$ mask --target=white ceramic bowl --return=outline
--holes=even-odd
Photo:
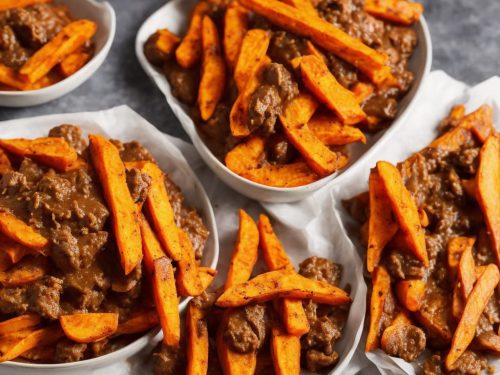
[[[54,115],[0,122],[0,138],[10,138],[19,137],[32,138],[46,135],[51,128],[60,124],[67,123],[79,125],[85,133],[99,133],[111,138],[127,141],[138,140],[150,151],[163,169],[181,189],[185,197],[187,205],[198,210],[210,232],[209,238],[204,249],[202,264],[215,269],[217,265],[219,254],[219,244],[218,235],[214,213],[209,199],[202,185],[178,149],[167,137],[139,115],[128,107],[122,106],[105,111],[95,112]],[[88,375],[90,371],[99,369],[101,374],[122,374],[122,367],[117,370],[117,366],[127,366],[127,360],[142,351],[146,351],[160,340],[159,329],[155,329],[123,348],[101,357],[68,364],[42,364],[22,363],[13,361],[0,364],[0,375],[34,374],[81,375]],[[189,298],[184,298],[178,306],[181,312],[186,308]]]
[[[114,10],[108,2],[100,3],[94,0],[58,0],[58,2],[67,5],[75,19],[88,19],[97,23],[98,28],[93,40],[95,44],[95,54],[89,62],[77,72],[71,76],[55,84],[42,89],[27,91],[0,91],[0,106],[11,107],[27,107],[42,104],[58,98],[70,92],[79,86],[94,74],[97,69],[102,65],[108,53],[113,42],[116,28],[116,16]]]
[[[262,185],[243,178],[231,171],[217,158],[213,154],[203,141],[198,133],[195,125],[189,115],[187,107],[176,99],[171,93],[170,86],[164,75],[148,62],[143,52],[143,46],[148,37],[158,29],[166,27],[173,32],[182,35],[186,30],[191,10],[199,0],[173,0],[166,4],[147,19],[143,24],[138,32],[136,39],[136,54],[143,68],[164,94],[168,103],[191,139],[195,147],[203,159],[216,175],[228,185],[243,195],[260,201],[277,203],[298,201],[305,198],[335,179],[353,169],[357,161],[367,158],[396,132],[398,125],[403,122],[418,99],[421,86],[430,69],[432,58],[431,38],[424,18],[414,26],[418,36],[419,43],[410,62],[410,68],[414,73],[415,78],[412,88],[400,102],[397,117],[390,127],[374,136],[369,138],[366,145],[357,145],[351,148],[351,156],[349,164],[343,171],[328,176],[308,185],[291,188],[278,188]]]

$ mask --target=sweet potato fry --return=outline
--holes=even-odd
[[[224,34],[223,38],[224,52],[227,66],[232,72],[235,69],[243,40],[248,28],[248,22],[249,14],[247,10],[240,6],[238,2],[231,2],[227,7],[224,17]]]
[[[10,171],[12,171],[12,166],[10,160],[4,150],[0,148],[0,175],[2,175]]]
[[[373,351],[379,347],[379,340],[381,333],[381,323],[385,302],[388,296],[391,292],[391,288],[390,283],[391,283],[390,276],[384,266],[377,266],[372,273],[372,283],[373,287],[370,302],[370,321],[365,350],[367,352]]]
[[[203,310],[198,307],[191,301],[188,306],[187,310],[186,319],[187,343],[187,354],[186,375],[202,375],[207,373],[208,368],[209,342],[208,330],[205,313]]]
[[[271,346],[271,355],[273,359],[274,369],[276,375],[298,375],[301,373],[300,362],[300,356],[301,350],[300,337],[295,335],[290,334],[277,327],[272,327]]]
[[[355,97],[354,94],[339,84],[322,59],[312,55],[308,55],[300,58],[300,66],[302,78],[305,85],[315,96],[329,108],[336,113],[339,118],[344,124],[349,125],[358,123],[366,118],[366,114],[362,110]]]
[[[388,198],[401,230],[407,238],[410,249],[415,257],[422,262],[424,266],[428,266],[429,262],[426,248],[424,231],[421,225],[415,201],[403,183],[401,175],[397,168],[387,162],[381,161],[377,163],[377,169],[384,187],[387,193]]]
[[[117,329],[114,335],[116,336],[118,335],[135,334],[139,333],[144,332],[156,326],[160,323],[157,311],[153,309],[139,312],[130,316],[127,320],[119,324]]]
[[[64,336],[64,333],[58,325],[54,325],[49,327],[43,328],[33,332],[21,340],[14,343],[0,358],[0,362],[10,361],[18,357],[24,353],[34,348],[42,346],[46,346],[54,343]]]
[[[4,252],[9,258],[11,264],[16,264],[27,255],[33,252],[28,248],[14,241],[8,237],[0,233],[0,252]]]
[[[488,105],[483,105],[475,111],[469,114],[462,118],[460,122],[459,126],[471,130],[473,134],[477,137],[480,142],[483,143],[487,140],[490,135],[495,133],[495,128],[494,130],[493,123],[492,108]]]
[[[311,38],[315,43],[328,51],[337,55],[355,66],[368,76],[374,82],[379,84],[391,76],[387,55],[378,52],[370,48],[357,39],[351,37],[341,30],[330,23],[316,16],[311,15],[277,0],[240,0],[240,4],[249,9],[263,16],[273,23],[292,33]]]
[[[480,334],[475,338],[474,343],[476,345],[482,350],[492,352],[498,356],[500,353],[500,336],[492,331],[487,331]]]
[[[401,280],[397,282],[396,287],[396,294],[400,303],[404,307],[408,310],[414,312],[420,309],[426,290],[426,281],[419,279],[413,279],[411,280]]]
[[[52,2],[52,0],[2,0],[0,3],[0,11],[4,11],[10,9],[26,7],[32,5]]]
[[[39,252],[42,252],[42,249],[48,245],[48,240],[36,231],[15,216],[8,212],[0,211],[0,232],[4,234],[4,235],[22,245]]]
[[[289,259],[281,243],[275,233],[268,217],[262,214],[259,218],[258,226],[260,238],[260,244],[264,260],[270,271],[284,269],[294,271],[293,265]],[[302,305],[302,301],[298,300],[284,299],[282,302],[282,320],[287,332],[292,335],[300,336],[308,332],[310,328],[308,320]]]
[[[180,320],[178,306],[178,300],[174,275],[173,269],[170,260],[165,256],[154,261],[153,290],[156,307],[159,317],[164,337],[163,342],[167,345],[174,347],[178,347],[180,339]]]
[[[177,266],[178,264],[177,281],[177,289],[180,296],[199,296],[204,290],[200,278],[194,252],[190,238],[183,230],[179,229],[179,237],[181,246],[181,250],[183,255],[182,259],[178,261]]]
[[[258,257],[259,235],[257,226],[253,220],[244,210],[240,209],[239,212],[239,219],[240,221],[238,233],[231,260],[225,284],[225,289],[237,284],[247,281],[249,279]]]
[[[384,188],[380,177],[376,170],[372,170],[369,179],[369,195],[370,215],[368,225],[367,269],[371,273],[379,263],[384,248],[395,235],[399,228],[393,216],[388,196]]]
[[[226,80],[226,70],[224,60],[222,54],[222,50],[217,28],[209,16],[204,16],[202,23],[202,62],[201,77],[198,94],[198,102],[201,118],[205,121],[211,118],[219,101],[223,94]]]
[[[29,87],[29,83],[22,77],[13,69],[5,65],[0,63],[0,83],[19,90],[27,90]],[[0,6],[1,8],[1,3]]]
[[[7,270],[7,271],[0,272],[0,284],[1,284],[7,287],[13,287],[28,284],[40,279],[48,272],[48,259],[43,256],[31,256],[25,258],[21,261]]]
[[[188,30],[181,42],[176,51],[176,59],[179,65],[185,68],[191,68],[201,59],[202,53],[202,21],[204,16],[209,10],[209,4],[205,1],[200,1],[195,7],[192,13]]]
[[[454,333],[450,350],[445,360],[445,366],[448,371],[452,371],[457,360],[463,353],[474,338],[479,319],[482,314],[500,279],[500,275],[497,265],[490,264],[478,280],[467,299],[462,316]]]
[[[293,98],[287,105],[280,117],[284,132],[290,142],[294,145],[311,169],[319,175],[323,177],[331,174],[339,169],[338,156],[336,152],[332,151],[319,140],[311,130],[306,123],[298,123],[296,113],[300,111],[300,95],[297,101]]]
[[[142,260],[142,243],[138,212],[127,185],[125,167],[120,157],[118,149],[109,141],[99,135],[89,134],[91,155],[94,167],[100,180],[104,195],[111,212],[113,228],[116,241],[120,253],[122,268],[127,276]]]
[[[50,167],[62,172],[66,171],[69,166],[77,160],[77,153],[63,138],[45,137],[46,138],[28,139],[6,139],[0,140],[0,147],[12,154],[23,157],[30,157]]]
[[[405,25],[410,25],[418,21],[424,10],[422,4],[405,0],[366,0],[365,3],[364,8],[366,12],[376,17],[381,18],[393,22]]]
[[[452,152],[456,151],[462,147],[471,136],[471,131],[463,127],[457,127],[452,129],[433,141],[428,147],[439,148],[443,150]]]
[[[447,250],[448,254],[448,269],[451,275],[451,281],[455,281],[458,273],[460,261],[462,255],[466,249],[471,248],[475,242],[475,238],[467,237],[455,237],[449,241]]]
[[[473,288],[474,284],[476,281],[476,270],[474,258],[472,252],[472,246],[468,246],[463,252],[459,264],[459,276],[461,287],[462,295],[465,301],[466,300]]]
[[[142,213],[140,216],[140,226],[141,230],[142,244],[144,263],[148,272],[153,273],[154,269],[154,261],[166,255],[165,254],[155,234],[151,228],[151,227]]]
[[[341,289],[324,282],[308,279],[294,272],[286,270],[278,270],[261,274],[247,282],[242,283],[229,288],[218,298],[216,305],[223,307],[236,307],[246,305],[250,303],[256,303],[265,302],[275,298],[310,299],[315,302],[332,305],[337,305],[347,303],[351,301],[349,295]]]
[[[217,274],[217,270],[207,267],[198,267],[198,272],[203,290],[207,290],[210,285],[211,285]]]
[[[327,62],[326,57],[310,40],[307,40],[306,43],[306,50],[307,54],[316,56],[326,62]],[[301,59],[297,60],[298,64],[300,64],[300,60]]]
[[[1,322],[0,323],[0,336],[20,331],[38,326],[42,320],[38,314],[31,313],[27,313]]]
[[[237,145],[225,155],[225,163],[228,168],[237,174],[240,174],[246,171],[258,168],[261,164],[264,158],[265,146],[265,142],[263,138],[258,136],[252,136],[243,142]]]
[[[358,142],[366,143],[366,137],[360,129],[356,127],[344,125],[333,115],[318,114],[312,117],[310,121],[307,124],[309,128],[320,141],[327,146],[338,145],[343,145]]]
[[[279,165],[268,165],[255,169],[244,172],[240,175],[252,181],[269,186],[280,187],[293,187],[307,185],[321,178],[314,172],[310,168],[303,160],[289,164]]]
[[[456,321],[460,320],[461,317],[463,312],[464,306],[464,301],[463,294],[460,287],[460,283],[456,283],[454,289],[453,288],[452,302],[451,309],[452,315],[456,320]]]
[[[452,326],[450,321],[451,311],[449,291],[438,288],[431,290],[425,297],[421,307],[414,315],[422,326],[424,326],[427,330],[436,335],[445,342],[451,341],[452,335]]]
[[[351,90],[355,97],[358,103],[362,104],[365,100],[373,94],[374,90],[374,86],[371,84],[363,82],[357,82],[351,89]]]
[[[179,37],[167,29],[159,29],[153,34],[152,34],[144,45],[144,53],[149,61],[153,64],[161,68],[168,60],[170,60],[174,53],[181,40]]]
[[[234,75],[235,82],[240,93],[244,91],[252,76],[254,76],[257,69],[265,59],[266,54],[270,41],[270,36],[268,31],[259,29],[252,29],[246,33],[241,43],[241,47],[235,68]]]
[[[318,13],[316,9],[310,0],[284,0],[285,3],[298,9],[302,11],[311,15],[312,16],[318,16]]]
[[[78,314],[66,315],[62,315],[59,319],[61,327],[68,338],[76,342],[83,343],[88,343],[101,340],[112,335],[117,331],[119,314],[115,313],[76,313]]]
[[[64,27],[57,35],[31,56],[28,60],[20,69],[20,74],[26,77],[33,84],[49,73],[51,69],[69,55],[77,50],[84,45],[87,41],[91,39],[96,32],[97,26],[95,22],[88,20],[82,19],[73,22]]]
[[[497,262],[500,265],[500,137],[496,136],[490,136],[481,149],[480,156],[480,162],[476,176],[477,182],[477,198],[486,221],[490,237],[492,248],[496,256]]]
[[[59,66],[60,70],[64,77],[68,77],[74,74],[78,71],[90,60],[92,56],[88,53],[82,51],[78,51],[69,55],[62,60]]]

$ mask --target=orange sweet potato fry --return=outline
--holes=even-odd
[[[499,356],[500,352],[500,336],[496,334],[492,331],[487,331],[480,334],[475,338],[474,343],[479,346],[481,350],[485,350],[493,353]]]
[[[373,82],[380,83],[387,79],[391,76],[387,55],[376,51],[367,46],[357,39],[351,37],[341,30],[330,23],[317,16],[309,14],[277,0],[240,0],[240,4],[249,9],[263,16],[273,23],[288,31],[302,36],[311,38],[315,43],[328,51],[337,55],[355,66],[368,76]]]
[[[188,306],[187,310],[186,319],[187,343],[187,354],[186,375],[197,375],[206,374],[208,369],[209,345],[209,338],[205,312],[197,306],[191,301]]]
[[[243,40],[248,28],[249,15],[247,10],[240,6],[238,2],[231,2],[227,8],[224,17],[224,33],[223,38],[224,52],[227,65],[232,72],[235,69]]]
[[[222,54],[222,50],[217,28],[209,16],[204,16],[202,23],[202,62],[201,77],[198,94],[198,102],[201,118],[205,121],[211,118],[219,101],[223,94],[226,80],[226,70],[224,60]]]
[[[82,19],[73,22],[64,27],[57,35],[31,56],[28,60],[20,69],[20,74],[26,77],[33,84],[49,73],[51,69],[69,55],[77,50],[84,45],[87,41],[91,39],[96,32],[97,26],[95,22],[88,20]]]
[[[198,271],[203,290],[206,290],[211,285],[217,274],[217,270],[207,267],[198,267]]]
[[[476,175],[477,183],[477,198],[486,221],[490,237],[492,248],[496,256],[497,262],[500,265],[500,137],[496,136],[490,136],[481,149],[479,167]]]
[[[474,244],[476,238],[464,237],[455,237],[449,241],[447,250],[448,252],[448,268],[453,282],[455,280],[458,273],[460,262],[462,255],[466,249],[471,248]]]
[[[372,283],[373,287],[370,302],[370,321],[365,350],[367,352],[373,351],[379,347],[379,340],[381,333],[381,323],[385,302],[388,296],[391,292],[391,288],[390,283],[391,283],[390,276],[386,269],[382,266],[378,266],[372,273]]]
[[[159,29],[153,34],[152,34],[144,45],[144,52],[149,61],[156,66],[161,67],[173,56],[177,47],[181,41],[179,37],[167,29]]]
[[[306,48],[307,54],[316,56],[326,62],[327,62],[325,55],[309,40],[307,40],[306,43]],[[297,62],[300,64],[300,58]]]
[[[0,83],[19,90],[27,90],[29,87],[29,83],[22,77],[12,68],[0,63]]]
[[[0,232],[9,238],[22,245],[39,252],[42,252],[42,249],[48,245],[49,241],[34,229],[15,216],[8,212],[0,211]]]
[[[101,340],[112,335],[117,331],[119,315],[118,313],[76,313],[78,314],[64,315],[60,316],[59,320],[65,335],[73,341],[81,343],[88,343]]]
[[[135,334],[147,331],[158,325],[159,325],[159,319],[157,311],[153,309],[139,312],[130,316],[127,320],[119,324],[114,336],[118,335]]]
[[[483,143],[487,140],[490,135],[495,133],[495,130],[493,126],[492,109],[489,105],[483,105],[473,112],[463,117],[459,125],[459,126],[471,130],[474,135]]]
[[[50,167],[62,172],[66,171],[69,166],[76,161],[78,157],[76,151],[63,138],[45,137],[46,138],[28,139],[6,139],[0,140],[0,147],[12,154],[23,157],[30,157]]]
[[[25,258],[21,261],[7,270],[7,271],[0,272],[0,284],[1,284],[7,287],[13,287],[28,284],[40,279],[48,272],[48,259],[43,256],[31,256]]]
[[[301,350],[300,337],[295,335],[290,334],[277,327],[272,327],[271,346],[271,355],[273,359],[274,369],[276,375],[298,375],[301,373],[300,364],[300,356]]]
[[[452,152],[458,150],[471,136],[471,131],[463,127],[456,127],[441,136],[433,141],[429,146],[433,148],[439,148],[443,150]]]
[[[0,362],[10,361],[18,357],[28,351],[37,347],[50,345],[54,343],[64,336],[64,333],[58,324],[37,330],[29,334],[20,340],[15,340],[12,344],[0,357]]]
[[[261,164],[264,158],[265,146],[265,142],[263,138],[258,136],[252,136],[237,145],[225,155],[225,163],[228,168],[236,174],[240,174],[246,171],[258,168]]]
[[[268,165],[255,169],[244,172],[240,175],[250,180],[264,185],[278,187],[293,187],[306,185],[318,180],[320,178],[303,160],[289,164],[279,165]]]
[[[9,258],[11,264],[16,264],[27,255],[33,252],[28,248],[14,241],[8,237],[0,233],[0,252],[4,252]]]
[[[41,317],[37,314],[31,313],[27,313],[1,322],[0,323],[0,336],[9,334],[13,333],[27,329],[32,329],[37,326],[41,323]]]
[[[91,155],[92,161],[100,181],[106,201],[111,212],[112,222],[115,237],[118,247],[121,259],[121,263],[125,274],[129,274],[142,261],[142,240],[141,236],[138,212],[127,185],[125,167],[120,157],[118,149],[109,141],[103,137],[98,135],[89,135]]]
[[[476,282],[476,268],[474,259],[472,251],[472,246],[468,246],[463,252],[459,263],[459,277],[461,286],[461,290],[464,300],[466,299],[472,290],[475,282]]]
[[[416,204],[410,193],[406,188],[403,183],[401,175],[397,168],[388,162],[381,161],[377,163],[377,169],[384,187],[387,193],[388,198],[401,230],[407,238],[409,246],[415,257],[419,260],[427,267],[429,263],[426,247],[424,231],[420,221]]]
[[[235,68],[234,75],[235,82],[240,93],[244,91],[247,85],[255,74],[255,72],[265,59],[267,50],[270,42],[270,36],[268,31],[259,29],[252,29],[246,33],[241,43],[241,48]]]
[[[464,301],[463,294],[460,287],[460,283],[456,283],[454,289],[453,289],[451,310],[452,314],[453,317],[458,321],[461,317],[463,312],[464,306]]]
[[[467,348],[474,338],[479,320],[488,302],[499,282],[500,278],[500,274],[497,266],[491,263],[480,277],[467,299],[462,316],[454,333],[451,346],[445,361],[445,366],[448,371],[452,371],[457,360]]]
[[[201,294],[204,290],[201,282],[193,248],[189,236],[183,230],[179,229],[179,237],[181,246],[181,250],[183,255],[182,259],[178,261],[177,284],[177,289],[180,296],[196,296]]]
[[[259,235],[257,226],[251,217],[241,208],[239,211],[239,217],[240,223],[237,237],[233,252],[226,280],[225,287],[226,289],[236,284],[247,281],[249,279],[258,257]]]
[[[202,21],[204,16],[209,10],[209,4],[205,1],[200,1],[195,7],[192,13],[188,30],[177,49],[175,55],[176,55],[176,59],[179,65],[185,68],[191,68],[201,59],[202,53]]]
[[[343,145],[358,142],[366,143],[366,137],[360,129],[356,127],[344,125],[333,115],[318,114],[312,117],[311,119],[307,124],[309,128],[320,141],[327,146],[338,145]]]
[[[302,92],[296,97],[284,108],[282,116],[280,118],[281,120],[285,119],[287,123],[295,125],[307,124],[311,119],[318,108],[319,104],[312,95]]]
[[[62,73],[64,77],[68,77],[74,74],[78,71],[91,59],[91,55],[89,53],[78,51],[69,55],[62,60],[59,66]]]
[[[424,10],[422,4],[405,0],[366,0],[365,3],[364,8],[366,12],[376,17],[381,18],[393,22],[405,25],[410,25],[418,21]]]
[[[294,272],[287,270],[278,270],[261,274],[247,282],[242,283],[229,288],[218,298],[216,304],[221,307],[236,307],[246,305],[250,303],[256,303],[265,302],[275,298],[310,299],[315,302],[332,305],[338,305],[350,302],[351,300],[348,294],[341,289],[324,282],[308,279]]]
[[[163,340],[164,344],[174,347],[178,347],[180,339],[180,320],[178,306],[178,299],[173,269],[170,260],[165,256],[154,261],[153,288],[154,298],[164,337]]]
[[[12,171],[12,165],[9,158],[8,157],[4,150],[0,148],[0,175],[2,175],[10,171]]]
[[[2,0],[0,3],[0,11],[4,11],[10,9],[26,7],[32,5],[52,2],[52,0]]]
[[[373,169],[369,178],[369,197],[370,215],[368,225],[367,269],[371,273],[379,263],[383,250],[399,229],[398,225],[393,217],[392,211],[386,191],[383,186],[380,175]]]
[[[310,0],[284,0],[285,3],[313,16],[318,16],[318,13],[316,9]]]
[[[358,103],[354,94],[339,84],[322,59],[312,55],[308,55],[300,58],[300,67],[303,81],[306,87],[322,102],[330,109],[336,113],[339,118],[344,124],[349,125],[358,123],[366,118],[365,114]]]
[[[154,261],[166,255],[165,254],[156,236],[148,222],[145,217],[141,213],[140,221],[140,225],[142,241],[143,257],[145,266],[148,271],[152,274],[154,270]]]
[[[373,94],[374,90],[374,86],[371,84],[363,82],[357,82],[351,89],[351,90],[355,97],[358,103],[362,104],[365,100]]]
[[[401,280],[397,282],[396,287],[396,294],[400,303],[404,307],[408,310],[413,312],[419,310],[423,301],[425,295],[426,289],[426,281],[419,279],[413,279],[411,280]]]

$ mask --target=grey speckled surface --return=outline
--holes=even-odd
[[[186,139],[186,136],[161,94],[142,70],[135,57],[134,48],[135,35],[139,27],[148,16],[164,4],[165,0],[109,0],[117,12],[117,34],[114,44],[106,61],[93,77],[67,96],[41,106],[24,109],[14,109],[0,108],[0,120],[6,120],[48,114],[68,112],[91,111],[108,108],[118,105],[127,104],[164,132]],[[497,23],[500,18],[500,0],[423,0],[426,10],[425,16],[429,23],[434,46],[434,56],[433,69],[443,69],[454,77],[471,84],[477,83],[495,74],[500,74],[500,28]]]

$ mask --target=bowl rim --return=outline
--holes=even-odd
[[[196,148],[200,147],[213,165],[234,179],[239,183],[253,189],[259,190],[263,193],[273,194],[280,193],[292,195],[296,194],[311,193],[327,185],[337,183],[357,165],[369,157],[392,137],[392,134],[399,128],[393,124],[397,122],[401,122],[410,114],[421,95],[423,84],[430,72],[433,56],[431,35],[426,21],[423,14],[415,25],[419,25],[423,34],[425,45],[425,61],[423,65],[422,73],[413,97],[404,109],[373,145],[360,156],[357,160],[341,173],[337,172],[319,179],[309,184],[295,187],[283,188],[269,186],[252,181],[241,176],[230,170],[221,160],[216,157],[199,134],[196,125],[190,116],[181,108],[191,122],[195,134],[187,130],[174,109],[170,104],[166,96],[166,100],[169,105]],[[143,51],[143,44],[145,41],[140,37],[145,33],[145,29],[149,27],[149,22],[156,17],[160,13],[165,12],[165,8],[172,7],[181,0],[173,0],[164,5],[150,15],[143,23],[137,32],[135,45],[136,55],[143,69],[160,91],[164,92],[155,82],[154,74],[159,73],[157,68],[150,64],[146,58]],[[210,162],[204,161],[210,167]],[[170,89],[170,85],[167,80],[167,84]]]
[[[67,77],[52,85],[42,88],[33,90],[21,91],[14,90],[10,91],[6,90],[0,90],[0,96],[9,97],[25,97],[37,95],[50,95],[62,88],[62,86],[79,80],[83,78],[85,68],[94,63],[99,57],[107,55],[111,47],[115,37],[116,31],[116,14],[113,8],[108,1],[103,2],[99,2],[95,0],[80,0],[78,1],[86,2],[97,8],[99,8],[104,12],[108,13],[110,17],[109,32],[107,39],[100,51],[91,58],[84,66],[71,76]]]
[[[95,366],[115,360],[125,361],[130,357],[137,354],[139,348],[144,347],[149,343],[162,336],[161,328],[158,326],[153,328],[123,347],[110,353],[97,357],[74,362],[64,363],[39,363],[8,361],[0,363],[0,369],[4,367],[46,370],[77,369],[89,366]],[[176,149],[182,154],[185,164],[175,164],[175,169],[181,169],[188,172],[195,191],[199,193],[198,198],[199,200],[198,205],[205,223],[209,229],[214,244],[213,251],[213,257],[207,266],[216,270],[220,254],[219,238],[214,210],[208,194],[203,185],[176,144],[167,139],[172,145]],[[136,116],[141,117],[153,131],[162,137],[167,136],[139,114],[127,106],[119,106],[108,110],[114,110],[125,107]],[[21,121],[35,120],[38,118],[50,118],[55,120],[58,115],[52,114],[4,121],[0,121],[0,127],[6,123]],[[179,311],[184,308],[193,297],[185,297],[180,300],[178,305]],[[59,114],[63,116],[70,116],[75,115],[84,116],[87,112]]]

